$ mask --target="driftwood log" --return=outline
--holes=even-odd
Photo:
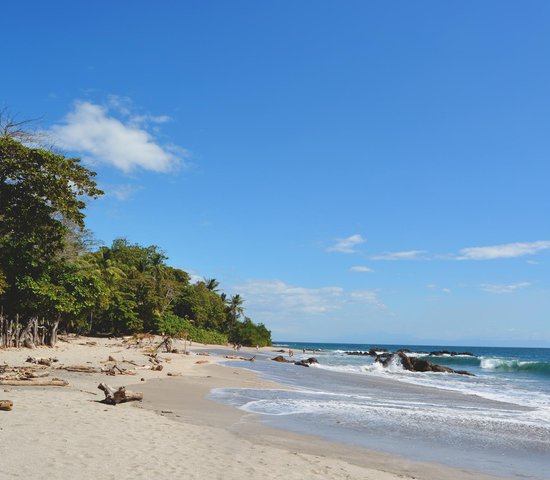
[[[143,398],[143,393],[139,392],[135,392],[127,391],[125,387],[120,387],[116,389],[104,383],[100,383],[97,388],[101,390],[105,393],[105,398],[102,402],[107,404],[114,405],[131,401],[141,401]]]
[[[10,400],[0,400],[0,410],[7,411],[11,411],[13,407],[13,402]]]
[[[116,375],[117,373],[123,375],[134,375],[136,374],[135,370],[129,370],[124,368],[120,368],[119,366],[115,364],[110,367],[102,368],[101,370],[102,372],[112,376]]]
[[[71,372],[86,373],[100,373],[101,370],[97,368],[89,366],[77,365],[68,365],[70,366],[65,366],[57,368],[59,369]]]
[[[20,379],[10,379],[0,380],[0,385],[15,386],[67,386],[69,383],[65,380],[54,378],[46,380],[42,379],[30,379],[26,380]]]
[[[47,366],[51,366],[52,363],[57,362],[58,362],[58,358],[51,358],[33,357],[29,356],[26,360],[27,363],[31,363],[41,365]]]
[[[229,359],[238,360],[254,362],[256,358],[256,354],[252,357],[248,358],[240,356],[228,355],[226,355],[225,358]]]

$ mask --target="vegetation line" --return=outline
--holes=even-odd
[[[96,173],[82,166],[79,159],[66,157],[45,148],[35,148],[19,130],[12,130],[0,119],[0,348],[55,344],[58,330],[92,334],[107,333],[115,335],[147,332],[162,333],[172,336],[182,335],[198,342],[223,344],[229,342],[263,346],[271,344],[271,332],[262,324],[256,324],[244,314],[243,298],[239,295],[228,296],[219,290],[219,283],[213,278],[191,284],[189,273],[167,265],[167,256],[156,246],[143,247],[118,238],[109,246],[95,248],[84,222],[85,198],[94,199],[104,194],[94,180]]]

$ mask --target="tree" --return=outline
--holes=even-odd
[[[231,332],[235,328],[240,317],[244,312],[243,306],[244,300],[239,294],[237,294],[230,297],[227,309],[226,330],[227,332]]]
[[[218,291],[219,283],[216,279],[212,278],[212,279],[205,278],[204,281],[204,283],[207,289],[210,291],[214,293],[217,293]]]
[[[84,227],[84,197],[98,198],[103,193],[93,180],[95,173],[82,166],[79,159],[66,157],[45,149],[28,147],[14,138],[22,138],[0,129],[0,218],[0,268],[6,285],[0,299],[4,314],[12,317],[19,313],[22,299],[28,304],[40,305],[58,285],[51,284],[52,291],[44,290],[44,279],[48,277],[53,264],[59,262],[66,243],[70,223],[80,230]],[[52,329],[58,320],[51,319]],[[41,288],[29,287],[41,284]]]

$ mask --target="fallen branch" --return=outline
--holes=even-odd
[[[117,374],[117,372],[122,375],[134,375],[137,373],[133,370],[130,370],[118,367],[118,365],[113,365],[112,367],[108,368],[103,368],[100,370],[108,375],[109,375],[113,376]]]
[[[89,366],[75,365],[68,365],[70,366],[65,366],[57,368],[59,369],[71,372],[86,373],[100,373],[100,370],[94,367]]]
[[[18,380],[16,379],[0,380],[0,385],[17,386],[66,386],[69,384],[67,381],[55,378],[47,380],[38,379]]]
[[[143,398],[143,393],[127,391],[125,387],[120,387],[116,390],[112,387],[104,383],[100,383],[97,388],[101,390],[105,393],[105,399],[101,402],[107,404],[114,405],[131,401],[141,401]]]
[[[225,358],[235,360],[239,360],[248,361],[252,362],[255,361],[256,355],[250,358],[242,357],[240,356],[226,355]]]
[[[26,361],[27,363],[31,363],[48,366],[51,366],[52,363],[57,362],[58,362],[58,358],[49,358],[35,357],[31,357],[29,356]]]

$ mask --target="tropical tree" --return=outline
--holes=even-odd
[[[243,307],[244,299],[238,294],[236,294],[231,296],[228,303],[227,310],[225,329],[227,332],[231,332],[235,328],[240,317],[243,315],[244,311]]]
[[[209,279],[210,278],[204,278],[204,283],[207,289],[212,292],[217,293],[218,291],[219,286],[219,282],[217,280],[213,278]]]
[[[65,246],[70,223],[82,230],[84,226],[85,197],[96,198],[102,194],[93,179],[95,173],[82,166],[79,159],[65,157],[45,149],[28,147],[5,133],[0,139],[0,269],[3,273],[5,287],[0,299],[4,315],[14,317],[21,309],[22,292],[24,291],[24,304],[40,306],[53,293],[45,287],[44,279],[49,277],[54,264],[58,263]],[[55,328],[59,319],[50,319],[50,327]],[[50,313],[46,310],[40,313]]]

